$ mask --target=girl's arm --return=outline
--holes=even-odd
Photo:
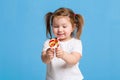
[[[77,64],[75,63],[79,62],[80,58],[81,58],[81,54],[77,52],[73,52],[69,54],[70,53],[64,52],[61,48],[57,48],[56,51],[56,56],[59,58],[63,59],[67,64],[72,65]]]
[[[82,57],[80,53],[76,52],[71,52],[73,53],[69,54],[65,52],[64,53],[62,59],[68,64],[73,65],[79,62],[80,58]]]

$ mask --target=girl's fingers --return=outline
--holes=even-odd
[[[58,47],[54,49],[57,51],[59,51],[62,50]]]
[[[51,53],[52,52],[53,53],[54,52],[54,48],[48,48],[47,51],[47,53]]]
[[[51,59],[55,56],[51,56],[49,58]]]
[[[48,48],[46,52],[48,57],[49,59],[50,57],[50,59],[54,57],[54,48]]]
[[[54,55],[54,53],[50,53],[47,55],[52,56]]]
[[[54,52],[54,48],[51,48],[51,51]]]
[[[56,53],[59,53],[63,51],[61,48],[57,48],[55,49]]]

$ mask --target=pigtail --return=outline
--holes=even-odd
[[[53,13],[51,12],[47,13],[45,16],[45,18],[46,22],[45,20],[46,24],[46,34],[47,38],[52,38],[51,27],[51,17]],[[48,36],[48,34],[49,34],[49,35]]]
[[[82,28],[84,23],[83,17],[79,14],[75,14],[75,22],[77,30],[76,33],[76,38],[79,39],[82,32]]]

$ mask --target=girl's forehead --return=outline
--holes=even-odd
[[[70,18],[67,16],[57,16],[53,18],[53,22],[56,21],[62,21],[60,20],[65,21],[70,21]]]
[[[72,25],[72,24],[69,17],[67,16],[56,16],[58,17],[54,17],[53,21],[53,25]]]
[[[71,19],[67,16],[55,16],[54,19],[60,19],[62,18],[67,19]]]
[[[53,22],[54,22],[58,21],[56,22],[61,21],[59,22],[64,21],[68,21],[66,22],[70,21],[69,17],[64,17],[66,16],[62,17],[54,17]]]

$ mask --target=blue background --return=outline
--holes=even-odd
[[[0,0],[0,80],[45,80],[46,70],[46,66],[41,60],[41,56],[40,58],[43,43],[46,39],[45,32],[45,27],[44,16],[47,12],[51,11],[52,12],[60,7],[65,7],[70,8],[76,12],[81,14],[84,16],[85,22],[81,39],[83,43],[83,56],[80,62],[80,68],[84,76],[84,80],[120,80],[120,62],[119,64],[120,58],[119,60],[120,52],[120,40],[119,36],[120,32],[120,1],[118,0]]]

